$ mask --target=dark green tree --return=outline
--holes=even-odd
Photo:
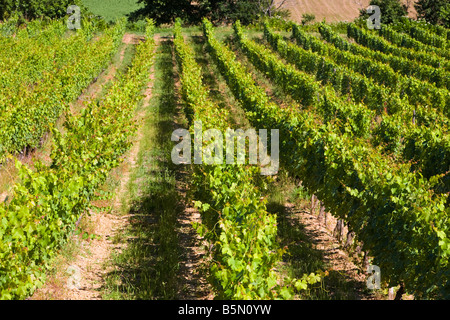
[[[198,3],[200,15],[208,18],[212,21],[217,23],[222,22],[227,23],[231,23],[237,20],[240,20],[242,24],[249,24],[258,19],[259,11],[258,7],[255,4],[255,0],[199,0]]]
[[[185,22],[192,23],[196,23],[200,22],[202,17],[206,17],[216,23],[224,22],[229,23],[239,20],[245,25],[256,22],[262,16],[273,16],[280,15],[287,16],[287,12],[281,8],[287,0],[275,1],[277,0],[198,0],[194,1],[186,0],[170,0],[166,1],[160,0],[139,0],[139,3],[143,3],[144,7],[130,14],[129,19],[132,21],[140,20],[146,17],[153,18],[157,24],[168,23],[174,22],[176,18],[180,18]]]
[[[443,7],[441,8],[440,13],[440,20],[443,26],[447,28],[450,28],[450,3],[448,3]]]
[[[301,21],[302,25],[305,25],[309,23],[310,22],[314,21],[316,17],[314,16],[316,15],[312,14],[304,13],[306,14],[302,14],[302,19]]]
[[[262,16],[274,17],[278,15],[284,17],[288,16],[287,10],[283,10],[283,6],[287,0],[278,1],[272,0],[198,0],[201,15],[209,18],[215,22],[220,22],[231,23],[239,19],[243,25],[254,23]]]
[[[442,23],[442,16],[446,13],[446,9],[448,5],[448,0],[418,0],[414,5],[415,8],[418,14],[418,17],[424,19],[428,22],[434,24]]]
[[[59,18],[64,17],[67,13],[67,8],[71,5],[76,5],[83,7],[80,0],[0,0],[0,20],[4,20],[15,13],[28,20],[45,17],[50,18]]]
[[[381,24],[390,24],[396,22],[401,17],[407,15],[408,9],[406,5],[401,3],[400,0],[372,0],[369,5],[375,5],[379,7],[381,12]],[[370,15],[368,14],[366,9],[360,9],[360,18],[365,19],[369,18]]]
[[[134,21],[143,19],[145,17],[152,18],[158,24],[169,23],[173,23],[177,17],[183,19],[181,20],[189,21],[193,20],[193,15],[195,12],[195,7],[192,5],[190,0],[139,0],[138,3],[143,3],[144,7],[134,12],[129,16],[130,20]],[[197,18],[197,15],[194,16]]]

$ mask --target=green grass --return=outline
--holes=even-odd
[[[119,19],[136,10],[144,6],[142,4],[138,4],[138,0],[82,0],[83,4],[93,13],[100,16],[104,17],[108,21],[114,21],[115,19]]]
[[[116,243],[126,242],[127,246],[122,252],[113,254],[112,261],[115,270],[107,274],[104,299],[122,300],[159,299],[176,299],[179,291],[179,261],[181,252],[177,231],[178,225],[177,218],[179,213],[183,210],[176,187],[176,169],[170,160],[170,152],[172,145],[170,137],[173,127],[173,119],[176,106],[173,73],[172,48],[170,41],[163,41],[158,48],[155,64],[155,79],[151,101],[146,111],[136,168],[133,170],[127,192],[127,197],[130,201],[129,207],[125,213],[131,215],[129,228],[122,234],[112,240]]]

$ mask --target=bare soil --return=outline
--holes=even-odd
[[[114,267],[107,263],[112,253],[119,253],[125,249],[126,244],[116,244],[112,240],[117,233],[128,228],[130,215],[122,216],[115,214],[128,199],[123,199],[132,171],[136,166],[139,149],[139,142],[142,138],[142,130],[138,130],[132,149],[128,152],[120,169],[120,184],[118,188],[117,195],[113,201],[112,211],[102,213],[90,212],[89,223],[92,227],[92,233],[98,236],[93,240],[81,240],[79,236],[74,236],[73,241],[77,248],[75,256],[68,259],[62,258],[62,262],[56,274],[50,277],[45,286],[39,289],[31,299],[82,300],[101,300],[105,277]],[[206,300],[213,299],[211,288],[204,278],[203,271],[204,255],[203,242],[192,227],[192,223],[201,221],[200,213],[190,203],[184,203],[184,210],[178,218],[179,227],[178,231],[183,258],[180,262],[180,286],[179,299],[197,299]],[[186,194],[189,187],[188,172],[181,171],[177,173],[177,190],[180,194],[180,198],[187,200]],[[151,99],[154,73],[151,69],[149,83],[145,93],[144,104],[141,110],[145,109]],[[133,44],[140,40],[129,34],[124,37],[124,43]],[[142,120],[145,115],[143,110],[137,114],[137,121]],[[157,44],[162,40],[156,35],[155,40]],[[76,271],[70,274],[71,269]],[[125,48],[121,53],[122,58]]]
[[[208,263],[207,252],[204,250],[206,243],[197,233],[192,226],[195,223],[201,223],[201,213],[194,207],[192,203],[188,203],[189,199],[187,195],[189,188],[189,179],[190,173],[185,170],[178,170],[176,177],[176,187],[181,199],[184,199],[184,211],[178,216],[180,246],[182,250],[183,257],[180,262],[180,276],[181,282],[180,286],[179,299],[184,300],[211,300],[215,298],[211,287],[205,278],[206,267]],[[176,72],[174,81],[175,83],[175,92],[178,97],[180,95],[181,83],[177,73]],[[177,104],[177,113],[182,119],[183,109],[180,100]],[[174,129],[180,126],[181,119],[175,119],[174,125]],[[174,59],[173,63],[176,64]]]
[[[306,234],[314,244],[314,249],[322,252],[325,264],[328,266],[328,272],[339,276],[339,278],[348,283],[351,290],[352,299],[363,300],[373,300],[384,299],[381,295],[373,293],[369,293],[365,290],[367,277],[358,260],[358,257],[352,255],[343,249],[343,245],[333,235],[333,230],[338,220],[328,213],[325,225],[325,219],[318,219],[318,216],[311,214],[309,210],[303,209],[295,206],[291,203],[286,203],[285,207],[292,219],[297,219],[304,228]],[[336,295],[336,291],[341,288],[329,288],[331,297]],[[343,230],[345,235],[347,230]]]
[[[321,22],[325,18],[327,22],[352,21],[359,16],[359,10],[367,8],[369,6],[370,0],[287,0],[283,8],[288,9],[291,13],[290,19],[297,22],[301,22],[302,18],[302,14],[314,14],[316,18],[315,21]],[[403,0],[401,1],[406,4],[410,2],[409,17],[416,17],[416,12],[413,6],[413,0]],[[277,0],[278,4],[283,0]]]
[[[51,276],[43,287],[37,290],[31,299],[36,300],[48,299],[65,300],[101,300],[101,289],[103,285],[103,280],[108,271],[105,264],[113,251],[121,250],[121,244],[115,244],[112,240],[115,234],[125,229],[128,221],[126,216],[121,216],[114,213],[122,206],[122,196],[130,178],[130,171],[135,166],[141,134],[138,130],[137,138],[131,149],[125,157],[124,161],[116,174],[120,175],[120,186],[112,205],[112,210],[99,210],[99,212],[90,211],[89,216],[85,217],[91,227],[90,232],[95,235],[95,239],[84,240],[74,235],[71,242],[77,247],[75,257],[60,257],[60,261],[55,274]],[[112,65],[107,73],[102,79],[101,85],[95,84],[88,88],[79,101],[95,97],[99,92],[104,84],[113,79],[117,68]],[[123,40],[126,45],[137,43],[141,39],[131,34],[125,34]],[[148,87],[145,93],[144,103],[148,104],[151,97],[152,80],[150,77]],[[125,45],[120,52],[120,63],[124,59]],[[143,111],[136,116],[137,122],[143,118]],[[107,207],[109,203],[107,202],[103,205]],[[101,202],[97,206],[102,207]]]

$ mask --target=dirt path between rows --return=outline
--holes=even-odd
[[[331,1],[327,0],[286,0],[282,8],[284,9],[288,9],[291,15],[289,19],[301,23],[303,14],[315,14],[315,22],[320,22],[325,18],[327,22],[348,21],[352,21],[359,16],[359,10],[364,10],[369,6],[370,0],[335,0]],[[408,16],[413,18],[416,17],[417,13],[413,5],[414,1],[402,0],[401,2],[405,4],[410,3],[410,6],[408,12]],[[283,0],[276,0],[276,4],[280,4]]]
[[[330,298],[337,296],[342,298],[343,294],[347,299],[356,300],[375,300],[384,298],[377,292],[372,292],[367,289],[367,276],[365,272],[359,264],[358,259],[347,251],[343,249],[343,243],[338,241],[332,233],[338,220],[328,213],[325,221],[312,214],[308,209],[294,206],[292,203],[285,203],[285,209],[291,219],[299,222],[304,228],[304,232],[313,244],[313,249],[319,251],[323,257],[325,265],[327,265],[330,276],[334,278],[334,282],[339,281],[340,285],[333,285],[327,288],[330,293]],[[347,230],[345,229],[343,233],[345,235]]]
[[[120,213],[121,209],[129,206],[128,199],[124,199],[123,195],[127,194],[127,188],[131,178],[132,172],[136,169],[140,143],[143,139],[142,127],[148,105],[153,94],[152,90],[154,83],[154,71],[155,65],[153,65],[149,77],[149,82],[145,94],[143,105],[136,117],[141,126],[136,135],[134,144],[127,154],[119,170],[115,173],[120,181],[120,185],[116,189],[116,195],[111,204],[112,210],[101,212],[91,211],[87,222],[92,228],[90,232],[96,235],[95,239],[83,240],[78,236],[73,236],[72,245],[76,248],[72,257],[63,257],[56,274],[50,276],[46,284],[35,293],[31,299],[38,300],[46,299],[57,300],[101,300],[107,275],[113,270],[114,266],[110,262],[111,254],[119,254],[125,250],[127,245],[122,241],[114,241],[115,235],[130,227],[130,214],[124,215]],[[179,289],[177,299],[213,299],[211,289],[203,275],[202,269],[205,253],[202,247],[202,240],[192,227],[192,223],[201,221],[200,213],[187,202],[187,194],[189,187],[189,170],[176,170],[176,188],[183,208],[177,219],[177,232],[180,243],[179,280]],[[135,44],[139,39],[128,34],[124,36],[123,42],[127,44]],[[155,34],[156,49],[164,39]],[[184,113],[180,103],[177,110],[178,117]],[[126,48],[124,47],[120,53],[122,61]],[[175,78],[177,91],[179,88],[179,79]],[[174,118],[174,127],[180,125]],[[111,73],[115,72],[117,68],[112,68]],[[108,200],[104,206],[108,206]]]
[[[176,187],[181,199],[184,199],[184,211],[178,216],[180,246],[183,251],[183,258],[180,262],[180,270],[181,286],[184,290],[180,290],[178,298],[182,300],[211,300],[215,298],[211,286],[207,281],[204,276],[208,262],[207,254],[205,250],[206,242],[197,233],[192,226],[195,223],[201,223],[201,213],[194,207],[192,203],[187,203],[187,193],[190,187],[190,183],[189,179],[190,173],[181,169],[177,171],[177,178]],[[175,95],[181,96],[181,84],[179,76],[179,72],[175,72]],[[183,105],[179,100],[176,113],[180,116],[184,114]],[[174,125],[174,129],[179,128],[181,125],[175,121]],[[177,65],[174,56],[173,65]]]
[[[78,286],[73,286],[68,292],[67,299],[74,300],[101,300],[101,290],[104,285],[104,280],[106,275],[110,270],[104,266],[114,251],[117,252],[123,249],[123,244],[115,244],[113,240],[114,236],[117,232],[122,232],[128,225],[128,216],[119,216],[114,213],[120,210],[126,200],[122,198],[125,192],[130,179],[131,172],[135,169],[143,130],[139,129],[132,147],[128,152],[121,166],[120,182],[120,186],[115,198],[112,212],[104,213],[91,213],[95,226],[94,233],[101,238],[85,244],[88,255],[78,254],[78,260],[71,265],[77,265],[81,271],[81,280]],[[148,105],[152,95],[153,71],[153,65],[149,75],[149,81],[144,95],[143,106],[135,118],[140,123],[145,115],[145,110]],[[142,39],[133,34],[126,33],[122,41],[125,45],[135,45]],[[120,61],[123,61],[125,51],[127,47],[124,46],[120,53]]]
[[[91,210],[88,219],[88,224],[92,226],[91,232],[95,235],[95,239],[84,240],[77,236],[73,236],[71,245],[75,247],[76,257],[62,258],[63,262],[55,274],[51,276],[43,287],[37,290],[31,299],[74,300],[98,300],[102,299],[100,290],[104,284],[104,277],[108,271],[104,266],[113,251],[121,250],[121,245],[114,243],[113,239],[115,234],[127,227],[127,217],[115,214],[123,206],[122,198],[129,180],[131,171],[135,166],[141,135],[141,130],[138,131],[134,144],[125,156],[124,161],[116,173],[120,176],[120,185],[112,204],[112,210],[95,212]],[[79,100],[94,99],[101,90],[102,86],[114,79],[117,69],[113,64],[101,83],[97,83],[92,87],[88,88]],[[148,85],[144,95],[144,106],[136,116],[137,122],[142,121],[145,111],[145,107],[149,103],[152,93],[153,70],[151,70]],[[120,63],[123,62],[125,51],[128,45],[137,43],[142,39],[132,34],[125,34],[122,41],[125,45],[120,52]]]

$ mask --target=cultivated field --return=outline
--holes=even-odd
[[[310,13],[316,16],[316,21],[322,21],[324,18],[328,22],[348,21],[349,23],[359,16],[359,10],[367,8],[370,1],[368,0],[287,0],[285,3],[284,8],[288,9],[291,13],[291,19],[294,21],[301,22],[302,18],[302,14]],[[410,4],[409,17],[415,17],[416,12],[412,4]],[[412,3],[413,1],[404,0],[404,4]]]
[[[338,25],[321,22],[306,28],[295,22],[287,29],[270,20],[249,28],[236,21],[232,26],[216,27],[205,18],[199,26],[185,26],[178,20],[172,25],[156,29],[153,20],[145,19],[144,32],[132,33],[123,18],[108,26],[86,18],[79,30],[69,30],[64,20],[30,22],[26,27],[1,29],[0,158],[0,299],[210,300],[395,299],[433,299],[450,299],[450,200],[450,133],[450,29],[402,18],[399,24],[375,30],[351,22]],[[351,15],[350,3],[339,12]],[[122,14],[111,9],[110,16]]]

